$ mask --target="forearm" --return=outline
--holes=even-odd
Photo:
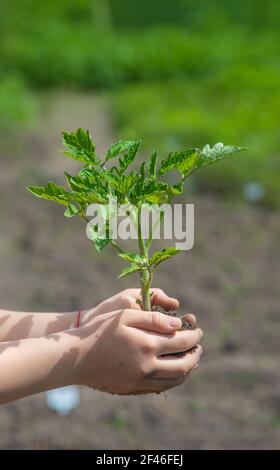
[[[70,331],[39,338],[35,338],[3,343],[0,346],[0,403],[5,403],[11,401],[50,389],[65,386],[75,382],[75,365],[79,360],[81,348],[77,335],[74,331]]]
[[[0,342],[18,340],[26,338],[37,338],[70,329],[74,327],[77,312],[63,313],[40,313],[18,312],[0,310]]]

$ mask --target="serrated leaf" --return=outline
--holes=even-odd
[[[140,173],[140,177],[142,180],[143,182],[145,178],[145,167],[146,163],[145,161],[141,164],[139,172]]]
[[[225,146],[221,143],[216,143],[212,149],[209,145],[205,145],[203,149],[198,151],[193,160],[194,161],[189,161],[187,166],[181,168],[184,177],[190,176],[189,175],[198,169],[213,163],[226,157],[242,151],[247,150],[246,148],[228,145]]]
[[[158,181],[152,177],[153,178],[145,178],[145,162],[143,162],[138,175],[137,174],[133,185],[129,194],[129,199],[134,205],[141,201],[146,201],[150,202],[149,197],[155,193],[164,191],[168,187],[167,183],[162,182]]]
[[[124,153],[129,151],[131,147],[132,147],[138,142],[127,140],[121,140],[117,142],[113,144],[112,144],[107,152],[105,160],[106,161],[110,160],[112,158],[116,157],[116,156]]]
[[[139,258],[139,255],[137,254],[126,252],[124,253],[119,253],[118,256],[119,256],[123,259],[125,260],[133,263],[134,262]]]
[[[185,177],[189,175],[193,171],[197,168],[197,166],[199,159],[199,151],[197,151],[190,155],[179,164],[177,168],[180,173]]]
[[[145,259],[145,258],[140,256],[140,255],[136,253],[125,252],[123,253],[119,253],[119,256],[123,259],[132,263],[139,264],[144,263]]]
[[[85,179],[85,178],[77,176],[76,177],[72,176],[66,172],[64,172],[69,188],[74,191],[88,191],[92,185],[88,184],[87,183]]]
[[[152,204],[161,205],[167,202],[168,198],[168,196],[166,192],[164,191],[160,192],[157,192],[150,194],[145,197],[145,200]]]
[[[172,257],[181,251],[175,248],[169,247],[171,248],[164,248],[160,251],[155,252],[149,261],[149,266],[153,269],[155,268],[164,261]]]
[[[148,179],[143,182],[142,188],[139,188],[138,200],[145,201],[149,201],[147,202],[159,204],[161,200],[165,199],[165,193],[168,187],[168,184],[163,182],[159,182],[153,179]]]
[[[202,150],[201,152],[204,157],[214,159],[222,158],[226,155],[229,155],[243,150],[247,150],[247,148],[230,145],[225,145],[221,142],[217,143],[211,148],[209,144],[205,145]]]
[[[221,143],[216,143],[212,149],[208,144],[202,150],[196,149],[189,149],[184,152],[180,152],[170,153],[167,159],[163,161],[159,174],[162,175],[171,170],[175,168],[186,178],[188,176],[198,169],[213,163],[228,156],[241,151],[246,150],[246,148],[228,145],[225,146]]]
[[[110,239],[108,238],[98,238],[98,237],[94,240],[93,241],[94,245],[97,251],[100,252],[104,250],[109,244],[110,243]]]
[[[205,145],[198,155],[196,164],[192,171],[192,172],[197,169],[201,167],[206,166],[231,155],[247,150],[247,148],[230,145],[225,145],[222,143],[217,143],[211,148],[209,144]]]
[[[70,218],[79,214],[80,212],[80,208],[76,206],[76,205],[71,202],[68,207],[64,213],[65,216]]]
[[[95,227],[92,223],[88,225],[87,230],[87,234],[88,238],[92,241],[97,251],[100,252],[106,247],[108,246],[108,245],[111,241],[109,234],[106,229],[106,236],[101,237],[98,231],[98,227],[96,224]]]
[[[160,186],[158,182],[157,190],[147,195],[145,195],[145,200],[152,204],[162,205],[162,204],[171,202],[174,196],[181,194],[182,194],[184,185],[184,181],[180,181],[178,184],[171,186],[166,185],[168,184],[163,183],[160,191]]]
[[[160,191],[156,191],[151,194],[149,194],[145,196],[145,200],[153,204],[161,205],[166,203],[170,203],[174,197],[174,196],[178,196],[178,195],[183,193],[184,187],[184,181],[182,180],[177,184],[172,185],[174,186],[168,186],[168,185]]]
[[[37,197],[48,200],[54,201],[67,206],[70,200],[69,193],[67,193],[64,187],[60,186],[53,182],[49,182],[46,187],[40,186],[31,186],[27,187],[27,190]]]
[[[124,202],[128,196],[130,191],[136,182],[138,177],[135,172],[132,172],[128,175],[124,174],[114,175],[115,174],[106,175],[105,178],[107,181],[111,191],[112,195],[116,196],[120,204]]]
[[[148,168],[149,174],[151,177],[155,177],[156,175],[156,169],[158,157],[158,153],[156,149],[155,149],[151,156],[151,157],[148,164]]]
[[[89,168],[87,168],[80,171],[79,176],[82,179],[79,181],[77,181],[77,185],[84,185],[87,189],[95,191],[101,195],[106,198],[111,192],[110,186],[112,186],[114,179],[117,179],[117,177],[111,173],[111,171],[101,168],[92,166]]]
[[[135,265],[131,265],[130,267],[127,267],[122,270],[120,275],[117,277],[121,278],[125,277],[131,274],[140,270],[139,266]]]
[[[128,149],[123,152],[123,157],[121,157],[119,161],[120,167],[120,173],[124,173],[124,172],[128,167],[134,160],[140,147],[141,143],[141,141],[135,141]]]
[[[98,163],[98,159],[95,152],[95,145],[92,140],[89,132],[80,128],[73,132],[63,132],[63,143],[67,150],[63,152],[66,155],[76,160],[81,161],[85,163]]]
[[[138,176],[135,172],[133,172],[128,175],[122,175],[122,179],[121,177],[119,181],[118,191],[119,191],[121,195],[128,195],[129,192],[137,180]]]
[[[71,200],[78,202],[76,203],[87,204],[106,204],[109,200],[104,196],[96,191],[92,190],[91,191],[77,192],[72,192],[68,193]]]
[[[180,182],[174,185],[169,187],[168,190],[171,194],[178,195],[183,193],[184,187],[184,182],[182,179]]]
[[[162,161],[161,167],[159,171],[159,175],[162,175],[172,170],[173,169],[179,169],[180,172],[180,167],[185,164],[189,160],[191,156],[195,155],[197,153],[198,149],[194,148],[184,151],[180,152],[174,152],[170,153],[166,159]]]

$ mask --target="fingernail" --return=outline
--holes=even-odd
[[[177,328],[181,327],[182,323],[180,319],[175,317],[171,317],[173,318],[170,318],[168,322],[169,326],[173,328]]]

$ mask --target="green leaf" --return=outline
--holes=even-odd
[[[120,172],[123,173],[127,168],[134,160],[140,147],[141,143],[141,141],[135,141],[128,149],[123,152],[123,157],[121,157],[119,161],[120,167]]]
[[[150,194],[145,197],[145,201],[147,201],[151,204],[161,205],[167,202],[168,198],[167,192],[163,191],[162,192],[158,192]]]
[[[145,179],[145,168],[146,162],[144,161],[141,165],[139,172],[140,174],[140,178],[143,182]]]
[[[90,167],[84,169],[79,172],[79,176],[80,180],[74,181],[82,188],[84,185],[88,190],[93,190],[97,192],[104,197],[108,196],[111,191],[109,186],[112,185],[112,180],[117,177],[111,173],[111,171],[91,165]]]
[[[198,169],[213,163],[226,157],[242,151],[246,150],[246,148],[228,145],[224,145],[223,143],[217,143],[212,148],[207,144],[203,149],[198,151],[195,155],[193,155],[192,159],[187,162],[185,166],[182,164],[181,171],[185,178]]]
[[[143,185],[140,191],[139,192],[138,199],[142,201],[146,201],[154,203],[160,203],[155,200],[156,199],[161,200],[166,191],[168,187],[168,184],[163,182],[159,182],[154,180],[146,179],[148,180],[145,180]]]
[[[118,254],[121,258],[125,260],[133,263],[141,260],[141,258],[137,253],[123,252],[125,253],[120,253]]]
[[[119,180],[118,192],[122,195],[124,195],[124,196],[128,195],[131,189],[134,185],[138,178],[138,175],[134,172],[132,172],[128,175],[122,175],[122,176]]]
[[[169,187],[168,190],[171,194],[178,195],[183,193],[184,187],[184,180],[181,180],[180,182],[174,185]]]
[[[147,201],[150,203],[160,205],[171,202],[174,196],[181,194],[183,191],[184,182],[180,181],[179,183],[173,186],[169,186],[165,183],[156,183],[156,185],[153,191],[149,194],[145,195],[145,201]]]
[[[72,176],[66,172],[64,172],[69,188],[74,191],[85,191],[89,190],[92,185],[87,183],[85,178],[77,176],[75,177]]]
[[[40,186],[31,186],[27,187],[27,190],[37,197],[48,200],[54,201],[60,204],[62,204],[68,206],[70,199],[68,191],[67,193],[64,187],[60,186],[53,182],[49,182],[46,187]]]
[[[170,258],[180,252],[182,250],[179,250],[175,248],[169,247],[171,248],[164,248],[160,251],[155,252],[152,257],[149,261],[149,266],[153,269],[154,269],[160,264],[164,261]]]
[[[107,206],[111,196],[117,197],[118,205],[132,203],[137,209],[141,203],[151,208],[151,204],[161,205],[166,202],[171,202],[173,197],[183,192],[185,178],[199,168],[246,149],[219,143],[212,148],[207,144],[202,150],[194,148],[181,152],[170,153],[162,163],[157,174],[158,153],[155,149],[148,162],[146,171],[144,160],[138,172],[134,170],[126,174],[126,170],[136,157],[141,141],[120,141],[110,147],[105,158],[105,162],[119,154],[119,167],[115,166],[107,170],[95,154],[95,146],[88,131],[79,128],[76,132],[63,133],[63,140],[67,155],[84,163],[84,167],[76,177],[64,172],[70,189],[69,191],[53,182],[49,182],[46,187],[40,186],[31,186],[27,188],[31,193],[40,198],[51,200],[66,206],[65,217],[71,217],[81,214],[85,215],[88,205],[95,203],[102,204],[102,211],[108,211],[116,215],[117,208],[113,205]],[[123,277],[137,271],[154,270],[159,264],[181,251],[174,248],[166,248],[155,253],[149,261],[135,253],[123,252],[119,255],[132,265],[124,269],[120,277]],[[114,243],[109,232],[109,223],[105,227],[105,236],[92,226],[92,241],[98,251],[102,251],[109,243]],[[160,177],[173,169],[177,169],[182,175],[181,180],[173,186],[159,180]],[[151,236],[146,244],[151,243]]]
[[[185,178],[201,167],[206,166],[226,157],[241,151],[246,150],[246,148],[228,145],[225,146],[221,143],[216,143],[212,149],[208,144],[201,150],[195,148],[187,150],[183,152],[176,152],[170,153],[167,159],[163,161],[160,169],[159,174],[162,175],[171,170],[175,168],[182,174]]]
[[[68,207],[64,213],[65,216],[70,218],[79,214],[80,212],[80,208],[76,206],[76,205],[71,202]]]
[[[115,157],[118,155],[122,154],[129,151],[137,142],[128,140],[121,140],[116,143],[112,144],[107,152],[105,160],[106,161]]]
[[[99,238],[97,237],[93,242],[97,251],[100,252],[104,250],[104,248],[106,248],[110,242],[110,239],[108,238]]]
[[[93,243],[97,251],[99,252],[103,251],[104,248],[108,246],[108,245],[111,241],[108,231],[106,229],[106,236],[102,237],[99,234],[97,224],[95,227],[92,223],[88,226],[87,231],[87,233],[89,238]]]
[[[181,168],[185,165],[187,161],[197,153],[198,149],[193,148],[182,152],[174,152],[170,153],[167,159],[163,160],[159,171],[159,175],[162,175],[170,171],[175,168],[181,171]]]
[[[149,178],[145,179],[144,176],[144,167],[142,164],[140,172],[141,173],[136,180],[135,184],[130,192],[129,197],[132,203],[135,204],[146,201],[150,203],[158,203],[158,192],[161,198],[163,192],[167,189],[168,185],[167,183],[157,181],[153,178]]]
[[[63,132],[63,143],[67,150],[63,153],[66,155],[76,160],[81,161],[85,163],[91,163],[95,164],[99,162],[95,152],[95,145],[92,140],[89,132],[80,128],[76,131],[72,132]]]
[[[186,158],[179,164],[177,168],[180,173],[185,177],[192,173],[197,167],[197,166],[199,159],[199,151],[193,153]]]
[[[234,154],[247,150],[247,148],[230,145],[225,145],[222,143],[217,143],[211,148],[209,144],[205,145],[202,150],[199,151],[191,167],[184,169],[184,176],[187,176],[192,173],[196,170],[200,168],[208,165]]]
[[[110,174],[106,175],[105,177],[108,182],[110,188],[111,194],[117,197],[120,204],[124,202],[127,198],[131,190],[136,182],[138,178],[137,174],[133,170],[129,175],[123,174],[118,175]]]
[[[74,177],[65,172],[68,184],[73,191],[70,194],[72,199],[80,203],[88,204],[97,203],[103,204],[107,203],[109,196],[110,192],[108,186],[107,181],[104,177],[105,170],[99,170],[96,168],[92,168],[90,169],[84,169],[80,171],[78,176]]]
[[[136,265],[141,269],[147,269],[148,267],[148,260],[143,256],[138,255],[137,253],[124,252],[119,254],[119,256],[123,259],[130,262],[134,265]]]
[[[122,270],[120,275],[117,277],[121,278],[125,277],[131,274],[140,270],[139,266],[135,265],[132,264],[131,266],[127,267]]]
[[[217,143],[211,148],[209,144],[208,144],[204,146],[201,152],[204,158],[209,158],[216,161],[218,159],[223,158],[228,155],[234,154],[234,153],[242,151],[247,150],[247,148],[230,145],[225,145],[222,143]]]
[[[184,187],[184,181],[183,178],[180,182],[175,185],[171,186],[170,185],[166,191],[167,195],[167,201],[170,203],[174,197],[179,195],[183,193]]]
[[[92,190],[91,191],[77,192],[72,192],[68,193],[71,200],[72,200],[80,204],[87,204],[85,205],[92,204],[106,204],[108,201],[106,197],[96,191]]]
[[[156,149],[155,148],[154,152],[153,152],[148,164],[149,175],[152,177],[156,177],[156,168],[158,157],[158,153]]]

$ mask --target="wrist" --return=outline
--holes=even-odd
[[[70,368],[66,374],[66,379],[69,383],[69,385],[87,385],[90,376],[91,378],[94,374],[94,365],[92,361],[89,362],[88,357],[94,347],[96,339],[95,333],[97,328],[93,325],[86,325],[88,326],[83,326],[77,329],[73,330],[69,336],[73,336],[72,337],[69,344],[67,346],[67,338],[66,341],[66,348],[69,352],[69,356],[72,352],[73,362]]]
[[[84,315],[86,311],[87,310],[77,310],[75,311],[64,315],[68,316],[67,317],[67,327],[64,329],[66,330],[79,328],[79,327],[83,326],[82,322],[82,318]]]
[[[94,318],[95,314],[95,308],[91,308],[93,309],[85,309],[76,311],[75,316],[74,324],[74,328],[79,328],[87,326],[89,324],[90,320]]]
[[[57,365],[58,375],[58,379],[60,382],[59,387],[62,387],[72,385],[76,385],[80,384],[79,378],[84,347],[84,341],[80,332],[82,331],[73,328],[71,331],[65,331],[61,333],[60,341],[58,341],[59,345],[59,354],[61,358]]]

